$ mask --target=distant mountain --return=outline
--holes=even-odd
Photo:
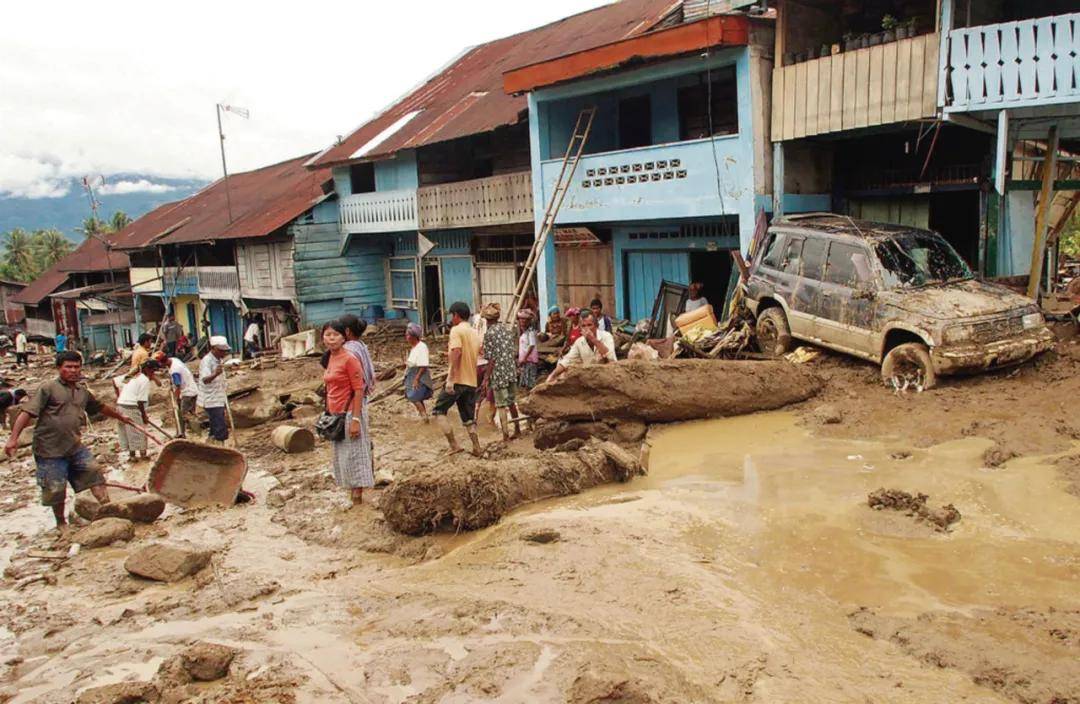
[[[88,199],[80,179],[72,178],[67,194],[54,198],[34,198],[12,197],[0,193],[0,234],[19,226],[28,230],[56,228],[74,242],[82,242],[82,234],[76,230],[91,213]],[[187,197],[207,184],[205,180],[164,178],[134,173],[108,175],[103,184],[94,189],[99,204],[99,217],[107,221],[115,211],[122,210],[134,219],[165,203]]]

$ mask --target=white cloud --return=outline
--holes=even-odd
[[[177,190],[177,186],[162,183],[158,183],[145,179],[137,179],[135,180],[122,180],[110,183],[108,181],[98,188],[97,192],[102,195],[120,195],[134,193],[162,193]]]
[[[70,177],[127,173],[153,177],[218,178],[221,169],[214,104],[222,101],[251,109],[251,120],[223,115],[229,172],[251,169],[325,148],[468,47],[603,4],[606,0],[548,0],[542,4],[498,0],[417,0],[403,23],[400,4],[329,0],[313,12],[311,4],[269,1],[253,14],[248,3],[223,3],[218,0],[190,0],[179,13],[172,4],[125,0],[89,4],[82,0],[58,0],[48,3],[4,3],[0,42],[0,193],[45,197],[60,195]],[[49,31],[27,32],[27,27],[47,27]]]

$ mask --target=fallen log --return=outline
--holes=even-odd
[[[820,381],[810,370],[782,361],[756,361],[673,359],[657,361],[627,361],[604,365],[574,366],[555,382],[538,385],[519,406],[530,416],[551,420],[636,420],[648,423],[685,421],[702,418],[733,416],[774,409],[809,398],[819,391]]]
[[[493,524],[514,507],[547,498],[570,495],[603,483],[624,482],[645,472],[631,454],[612,444],[594,441],[572,453],[547,453],[537,458],[522,457],[503,460],[480,460],[464,458],[452,464],[444,463],[434,469],[419,472],[393,483],[380,498],[380,507],[389,526],[400,533],[417,535],[441,529],[473,530]]]

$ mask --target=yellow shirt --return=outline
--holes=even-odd
[[[461,356],[457,376],[451,372],[450,381],[455,384],[477,387],[477,362],[481,345],[480,339],[476,332],[467,322],[463,321],[451,329],[449,339],[449,350],[461,349]]]
[[[149,358],[149,351],[145,349],[142,345],[137,345],[131,357],[131,365],[129,373],[138,373],[143,363],[145,363]]]

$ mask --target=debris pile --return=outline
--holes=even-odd
[[[933,508],[927,505],[929,499],[928,495],[920,493],[912,494],[899,490],[881,488],[868,495],[868,504],[872,509],[879,510],[887,509],[902,512],[920,522],[929,523],[937,532],[945,532],[949,530],[950,526],[961,519],[961,514],[951,503],[938,508]]]

